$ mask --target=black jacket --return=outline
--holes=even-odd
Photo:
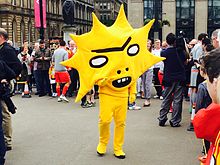
[[[49,70],[50,66],[51,57],[50,52],[50,50],[48,49],[39,49],[39,50],[35,52],[35,60],[37,63],[37,69],[40,70]],[[46,56],[46,59],[42,59],[40,58],[45,58]]]
[[[7,42],[5,42],[1,45],[0,46],[0,60],[4,61],[15,73],[17,77],[21,72],[22,68],[22,65],[18,58],[17,58],[15,50],[9,45],[8,46]]]
[[[0,60],[0,81],[3,79],[5,79],[9,81],[10,80],[15,78],[16,76],[14,71],[9,67],[8,66],[4,61]]]
[[[184,82],[186,79],[185,73],[184,62],[186,61],[186,57],[183,51],[179,51],[174,47],[170,47],[161,52],[161,57],[165,57],[166,59],[162,62],[164,62],[164,73],[163,82],[170,83],[180,81],[180,82]],[[165,83],[164,85],[166,86]]]

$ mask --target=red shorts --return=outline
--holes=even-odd
[[[70,77],[68,72],[67,71],[65,72],[55,72],[55,81],[58,83],[65,83],[70,82]]]

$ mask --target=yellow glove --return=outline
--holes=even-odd
[[[130,94],[129,99],[129,103],[133,103],[136,99],[136,94],[134,93],[132,94]]]

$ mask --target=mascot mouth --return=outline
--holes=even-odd
[[[113,81],[112,84],[113,86],[117,88],[121,88],[127,86],[131,81],[131,77],[124,77]]]

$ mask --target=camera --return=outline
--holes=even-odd
[[[16,109],[17,109],[11,99],[10,87],[8,83],[0,83],[0,97],[5,103],[8,108],[9,112],[12,112],[10,113],[14,114],[16,113]]]
[[[176,41],[176,45],[177,49],[186,50],[186,45],[185,36],[186,36],[184,32],[182,31],[180,31],[177,36]]]

